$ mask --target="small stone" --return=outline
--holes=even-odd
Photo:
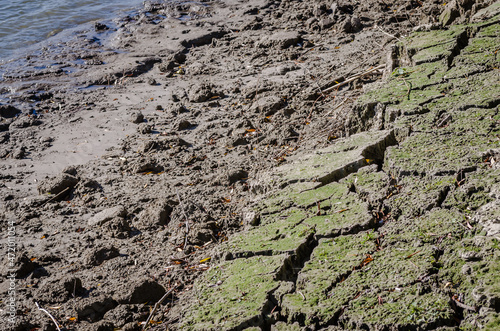
[[[228,179],[230,184],[232,184],[243,179],[246,179],[248,176],[248,172],[242,169],[235,169],[237,170],[233,170],[228,173]]]
[[[66,173],[62,173],[62,174],[54,178],[43,180],[38,186],[38,190],[40,194],[44,194],[48,193],[56,195],[60,193],[68,188],[72,188],[78,183],[79,179],[71,175]]]
[[[0,105],[0,117],[7,118],[13,118],[17,116],[17,115],[21,113],[21,110],[9,105]]]
[[[70,174],[68,175],[76,176],[77,174],[77,167],[75,166],[69,166],[65,168],[64,168],[62,172],[63,173]]]
[[[350,22],[351,22],[351,26],[352,32],[359,32],[363,27],[363,26],[359,17],[355,16],[352,16]]]
[[[174,55],[173,57],[174,59],[177,63],[182,64],[186,61],[186,55],[183,53],[180,52],[175,54]]]
[[[87,320],[92,322],[96,322],[100,320],[105,313],[113,309],[117,306],[117,302],[111,298],[104,295],[105,294],[99,294],[101,295],[89,297],[77,302],[74,308],[77,314],[79,320]]]
[[[332,27],[336,22],[334,19],[328,17],[323,19],[319,23],[322,30],[326,30]]]
[[[97,21],[94,25],[95,32],[96,31],[104,31],[109,29],[110,28],[106,25],[102,23],[98,22]]]
[[[139,111],[135,112],[133,112],[130,116],[130,121],[133,123],[138,124],[143,122],[144,120],[144,115]]]
[[[340,29],[342,32],[349,33],[352,31],[352,27],[350,18],[346,18],[342,23],[341,22]]]
[[[193,124],[186,120],[181,120],[178,125],[177,128],[178,131],[184,130],[188,129],[193,126]]]
[[[107,222],[116,217],[126,217],[127,213],[127,212],[124,206],[119,205],[111,208],[106,209],[98,213],[92,217],[88,220],[88,225],[91,227],[96,226],[100,226]]]
[[[260,214],[259,214],[254,211],[246,211],[245,213],[244,211],[243,218],[244,224],[247,224],[252,226],[256,226],[260,224]]]
[[[21,254],[17,259],[14,264],[17,268],[16,272],[15,273],[15,277],[19,279],[27,276],[36,269],[36,264],[29,259],[25,254]]]
[[[176,67],[176,63],[173,61],[166,61],[168,62],[164,62],[160,63],[158,67],[161,72],[168,72],[172,70]]]
[[[107,247],[95,248],[90,250],[86,255],[84,258],[85,264],[90,265],[96,266],[100,265],[105,261],[116,257],[119,256],[119,252],[117,248],[113,246],[109,246]]]
[[[153,78],[148,78],[148,81],[147,81],[149,85],[154,86],[158,85],[157,81]]]
[[[122,304],[143,304],[149,302],[154,303],[158,301],[166,292],[163,286],[152,280],[148,278],[142,278],[144,279],[133,280],[127,284],[123,284],[123,288],[116,291],[117,295],[114,299]]]
[[[11,155],[13,159],[22,159],[26,156],[25,149],[26,148],[22,147],[14,150]]]
[[[138,132],[142,134],[148,134],[152,132],[152,126],[146,123],[140,123],[138,127],[137,128],[137,132]]]

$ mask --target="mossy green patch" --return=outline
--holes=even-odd
[[[350,233],[370,228],[373,224],[373,216],[368,207],[368,203],[361,201],[356,194],[352,193],[340,199],[333,197],[329,200],[328,207],[323,209],[322,207],[319,213],[317,207],[313,207],[309,210],[311,215],[316,215],[306,219],[303,223],[314,228],[317,236],[322,237],[337,236],[335,235]]]
[[[460,35],[466,31],[466,26],[457,25],[453,26],[446,30],[437,30],[425,32],[418,32],[413,34],[408,38],[406,39],[408,52],[411,54],[414,54],[419,51],[425,49],[442,45],[449,45]]]
[[[373,162],[373,157],[382,157],[382,155],[373,155],[372,151],[384,150],[393,134],[391,131],[377,131],[373,132],[366,132],[354,135],[348,138],[340,139],[330,146],[326,148],[318,150],[313,153],[290,159],[291,163],[282,166],[277,169],[275,173],[281,180],[286,182],[305,181],[316,181],[320,183],[325,184],[338,180]]]
[[[341,181],[341,183],[345,183],[347,186],[352,188],[360,198],[369,202],[377,202],[381,201],[390,194],[390,187],[389,189],[390,180],[389,176],[384,172],[376,172],[376,166],[362,168],[356,173],[349,176]]]
[[[391,212],[392,218],[405,217],[409,218],[421,216],[433,208],[438,207],[442,201],[446,196],[447,192],[455,185],[456,181],[455,176],[428,176],[420,177],[404,176],[398,180],[398,182],[393,184],[392,190],[390,196],[386,199],[384,203]]]
[[[413,285],[397,290],[378,293],[371,290],[364,291],[355,299],[351,302],[340,322],[345,328],[367,329],[380,329],[387,325],[391,325],[394,329],[401,330],[417,329],[420,325],[445,326],[454,324],[454,313],[449,304],[449,298],[445,295],[433,293],[420,294],[417,286]]]
[[[465,216],[457,210],[452,210],[436,208],[419,217],[400,217],[399,219],[389,221],[384,227],[384,233],[383,246],[390,246],[395,243],[402,242],[413,245],[414,244],[418,246],[425,244],[433,244],[438,241],[449,240],[454,241],[462,237],[467,228],[467,220]]]
[[[416,289],[411,289],[419,277],[430,273],[435,267],[434,251],[431,245],[418,248],[402,243],[391,246],[378,251],[375,242],[377,233],[368,233],[351,236],[343,236],[333,239],[321,241],[314,251],[310,259],[299,274],[295,293],[286,295],[283,301],[283,306],[291,318],[304,319],[306,324],[313,324],[319,321],[329,321],[338,317],[339,313],[347,306],[348,315],[364,314],[367,309],[359,296],[363,295],[374,296],[383,295],[389,297],[396,291],[402,291],[406,293],[392,305],[380,308],[390,310],[379,316],[380,323],[387,324],[402,320],[409,324],[417,317],[407,313],[413,302],[432,302],[424,295],[420,295]],[[451,311],[446,304],[447,300],[439,301],[439,308],[445,308],[447,317]],[[429,320],[442,318],[440,314],[430,315]],[[424,308],[422,313],[432,307]],[[377,320],[373,314],[373,321]]]
[[[481,28],[480,30],[476,35],[476,37],[500,37],[500,24],[494,24]]]
[[[300,223],[307,216],[304,211],[295,209],[288,210],[280,214],[273,215],[264,219],[264,223],[245,232],[240,233],[232,237],[222,248],[225,251],[229,251],[235,254],[269,252],[276,254],[284,252],[293,252],[302,244],[307,241],[310,234],[314,232],[314,229],[307,225]]]
[[[318,320],[329,320],[340,311],[341,307],[355,294],[354,290],[348,289],[338,292],[334,297],[330,293],[338,283],[345,279],[353,269],[363,263],[367,253],[372,252],[376,246],[365,235],[359,234],[352,236],[342,236],[334,239],[320,240],[318,245],[313,252],[310,259],[299,274],[295,293],[284,296],[282,305],[291,319],[299,318],[305,320],[307,324],[311,324]]]
[[[481,308],[492,310],[498,309],[498,301],[500,297],[500,253],[499,240],[491,237],[475,236],[464,240],[446,245],[440,261],[442,265],[438,274],[443,283],[442,287],[448,291],[450,296],[460,299],[462,303],[477,310]],[[473,325],[478,323],[482,325],[490,323],[492,316],[489,314],[478,314],[474,311],[464,310],[465,317],[465,321]]]
[[[274,278],[286,259],[286,254],[276,256],[255,257],[224,262],[217,267],[213,267],[208,271],[196,283],[193,295],[197,297],[190,308],[185,310],[185,314],[181,320],[181,328],[188,330],[232,329],[244,326],[255,326],[262,323],[262,312],[268,305],[268,295],[280,285]]]
[[[500,184],[500,169],[491,170],[487,168],[470,174],[464,174],[462,179],[461,179],[458,187],[448,194],[443,204],[444,207],[454,207],[464,211],[464,212],[477,210],[477,209],[493,200],[490,194],[491,189]],[[500,206],[496,209],[500,211]]]
[[[470,123],[471,130],[465,132],[453,127],[453,122],[444,130],[430,130],[426,132],[417,133],[412,135],[399,146],[389,148],[386,154],[386,163],[384,166],[387,171],[395,171],[401,175],[414,174],[425,174],[452,173],[467,168],[477,166],[481,161],[481,153],[491,148],[490,137],[478,135],[474,134],[474,123]],[[436,122],[443,121],[438,119]]]

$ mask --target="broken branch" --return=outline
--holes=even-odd
[[[59,324],[55,318],[45,309],[40,307],[38,303],[36,302],[35,302],[37,309],[43,312],[49,316],[55,325],[58,331],[61,331]]]
[[[142,330],[145,331],[148,327],[151,320],[154,314],[158,308],[168,295],[174,291],[177,287],[178,286],[175,286],[172,288],[164,294],[160,300],[156,303],[153,309],[148,317]]]
[[[383,69],[387,65],[383,64],[356,75],[353,76],[340,83],[334,85],[322,91],[324,93],[325,93],[329,92],[349,83],[362,77],[375,71]]]

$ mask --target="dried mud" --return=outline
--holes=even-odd
[[[383,1],[227,1],[150,4],[136,16],[124,18],[111,28],[97,22],[92,32],[103,38],[86,38],[88,32],[28,56],[24,67],[5,67],[0,89],[8,104],[0,105],[0,183],[2,247],[6,247],[0,288],[5,319],[2,330],[57,330],[53,321],[37,305],[49,311],[63,330],[213,329],[314,330],[370,329],[379,330],[495,329],[500,323],[500,291],[498,287],[499,197],[499,94],[498,75],[499,5],[490,1],[453,1],[445,6],[438,2],[396,1],[389,5]],[[11,284],[15,284],[15,323],[9,324],[7,303]],[[8,245],[15,247],[15,257],[7,257]]]

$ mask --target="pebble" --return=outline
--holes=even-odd
[[[130,116],[130,121],[133,123],[138,124],[143,122],[144,120],[144,115],[139,111],[135,112],[133,112]]]

